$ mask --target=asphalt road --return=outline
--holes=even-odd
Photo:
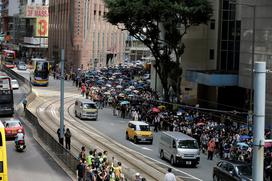
[[[125,139],[125,131],[129,120],[118,117],[112,115],[112,110],[109,108],[105,108],[99,111],[98,121],[86,121],[84,122],[95,128],[105,135],[109,136],[116,141],[131,149],[136,151],[151,160],[155,161],[159,166],[164,168],[171,167],[169,163],[160,159],[158,151],[158,138],[160,133],[154,133],[154,138],[153,145],[143,144],[135,144]],[[187,181],[195,180],[212,181],[212,172],[213,166],[220,160],[216,157],[213,161],[207,160],[207,156],[201,153],[201,158],[200,163],[197,168],[183,167],[172,167],[174,171],[175,175],[179,176]],[[40,96],[44,96],[46,101],[46,96],[59,94],[59,81],[51,79],[48,87],[34,87],[34,89]],[[79,95],[79,91],[78,91],[73,87],[71,82],[65,81],[65,95],[72,94]],[[29,78],[28,72],[19,71],[20,74],[26,78]],[[76,121],[83,122],[77,118]],[[65,114],[69,114],[67,109]]]
[[[20,153],[15,151],[14,146],[14,140],[7,141],[8,168],[9,178],[10,181],[14,181],[18,180],[23,181],[65,181],[72,180],[68,176],[52,159],[47,152],[42,149],[40,145],[36,142],[31,133],[30,129],[25,125],[26,133],[26,141],[27,149],[23,152]],[[14,103],[17,104],[23,100],[25,95],[23,90],[21,89],[14,91]],[[10,118],[0,118],[0,120],[5,120]]]

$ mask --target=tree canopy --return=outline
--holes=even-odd
[[[126,30],[134,37],[145,44],[150,50],[155,58],[155,62],[154,66],[162,83],[165,95],[164,96],[167,101],[169,98],[169,87],[172,86],[175,92],[177,97],[179,97],[180,91],[180,85],[182,72],[181,63],[181,57],[184,52],[185,46],[182,40],[183,36],[186,34],[189,27],[207,23],[212,14],[212,7],[208,1],[209,0],[104,0],[108,10],[105,16],[107,21],[123,30]]]

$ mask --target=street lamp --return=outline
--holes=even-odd
[[[231,0],[230,3],[230,4],[239,5],[250,7],[253,9],[253,13],[252,22],[253,23],[252,28],[252,43],[251,60],[251,82],[250,99],[250,107],[249,109],[252,117],[253,111],[253,98],[254,82],[254,71],[255,55],[255,34],[256,26],[255,22],[256,18],[256,5],[254,4],[241,3],[237,3],[233,0]]]

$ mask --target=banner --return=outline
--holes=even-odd
[[[25,17],[30,18],[43,17],[47,17],[49,16],[48,7],[49,6],[39,6],[27,5],[26,8]]]
[[[35,34],[35,36],[40,37],[48,37],[48,24],[49,18],[47,17],[39,17],[37,18],[36,19]]]

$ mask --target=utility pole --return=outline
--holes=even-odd
[[[61,85],[60,98],[61,96],[60,103],[60,107],[61,105],[60,110],[60,137],[63,141],[64,135],[64,49],[61,49],[61,74],[60,78],[61,76],[60,82],[61,80]]]
[[[262,181],[263,179],[264,165],[264,139],[265,117],[265,104],[266,82],[266,62],[255,62],[255,79],[254,81],[255,85],[254,98],[254,112],[253,143],[253,181]]]

